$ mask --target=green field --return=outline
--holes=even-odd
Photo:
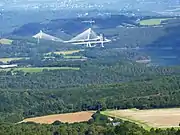
[[[176,7],[165,11],[168,12],[179,12],[180,11],[180,7],[178,6]]]
[[[84,57],[80,56],[64,56],[64,58],[69,59],[80,59]]]
[[[2,44],[11,45],[13,41],[14,40],[6,39],[0,39],[0,44]]]
[[[180,114],[180,108],[168,108],[166,109],[159,109],[141,110],[136,109],[118,110],[109,110],[101,112],[101,114],[108,116],[117,118],[121,119],[125,121],[129,121],[137,124],[145,128],[145,129],[149,130],[152,128],[164,128],[164,129],[173,127],[175,128],[179,128]]]
[[[150,26],[155,25],[159,25],[163,22],[161,21],[165,21],[173,18],[162,18],[164,19],[161,18],[159,19],[152,19],[142,20],[140,21],[140,25],[146,25]]]
[[[45,56],[49,56],[45,58],[49,58],[52,57],[48,55],[51,55],[53,53],[57,55],[64,55],[62,56],[66,59],[80,59],[84,57],[82,56],[72,56],[72,54],[77,53],[85,50],[69,50],[65,51],[59,51],[47,53]]]
[[[69,55],[80,52],[81,51],[85,51],[83,50],[69,50],[65,51],[60,51],[52,52],[58,55]],[[51,52],[46,54],[48,54],[48,55],[53,53]]]
[[[38,72],[42,72],[44,70],[80,70],[80,68],[76,67],[28,67],[26,68],[15,68],[1,69],[1,71],[11,71],[9,70],[16,71],[21,71],[31,73]]]
[[[6,63],[16,60],[27,59],[25,58],[0,58],[0,61],[4,63]]]

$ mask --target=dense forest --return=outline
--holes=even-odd
[[[118,62],[106,63],[106,61],[102,61],[98,64],[94,64],[96,63],[96,61],[92,63],[86,62],[83,65],[82,63],[70,64],[70,66],[80,66],[80,70],[76,71],[72,70],[43,70],[42,72],[32,73],[28,73],[21,71],[15,71],[11,70],[7,71],[1,71],[0,74],[0,88],[3,89],[57,89],[63,87],[67,87],[83,85],[90,84],[99,84],[118,83],[126,81],[137,80],[151,79],[155,77],[166,75],[176,75],[180,73],[180,69],[177,67],[166,68],[164,67],[147,67],[144,65],[137,64],[129,62]],[[57,66],[67,66],[67,62],[66,64],[61,63],[56,65]],[[114,64],[113,66],[111,65]]]
[[[137,81],[123,83],[119,84],[95,85],[89,85],[78,87],[53,89],[49,90],[44,88],[45,89],[36,89],[6,90],[1,90],[0,97],[1,101],[0,105],[1,121],[6,121],[17,122],[21,120],[25,117],[41,116],[41,115],[61,113],[76,111],[96,110],[113,109],[137,108],[141,109],[160,108],[164,108],[179,107],[180,101],[179,102],[180,92],[180,75],[176,76],[157,77],[151,80]]]

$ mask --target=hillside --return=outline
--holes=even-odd
[[[114,109],[137,108],[141,109],[158,108],[164,108],[179,107],[180,100],[178,100],[180,95],[179,91],[180,85],[179,79],[179,75],[175,76],[157,77],[153,79],[141,80],[137,81],[118,84],[94,85],[85,85],[80,87],[60,88],[54,90],[54,88],[42,88],[40,89],[36,88],[28,89],[25,87],[19,90],[15,89],[7,90],[7,88],[1,91],[0,96],[2,100],[0,104],[1,121],[9,121],[14,122],[21,121],[24,117],[43,116],[41,115],[54,114],[75,111],[80,111],[104,109]]]
[[[50,22],[41,24],[42,23],[32,23],[26,24],[23,26],[12,32],[13,35],[24,36],[29,36],[38,32],[40,31],[38,30],[46,29],[44,30],[50,33],[58,34],[58,32],[62,31],[67,34],[72,35],[76,34],[90,27],[97,29],[101,29],[114,28],[121,25],[124,26],[126,26],[126,24],[134,25],[138,25],[135,23],[136,19],[137,18],[132,17],[128,17],[121,15],[113,15],[109,17],[102,17],[92,18],[87,17],[83,18],[65,19],[61,19],[51,20]],[[92,24],[88,23],[88,21],[93,21],[96,23]],[[62,34],[58,35],[61,36],[61,35]],[[104,23],[105,22],[107,23]]]
[[[178,35],[180,26],[180,20],[178,17],[174,18],[170,17],[141,17],[141,19],[146,21],[147,25],[140,25],[138,22],[138,17],[130,17],[119,15],[114,15],[109,17],[84,18],[70,19],[61,19],[51,20],[50,22],[41,24],[39,23],[30,23],[23,26],[17,29],[11,34],[14,36],[16,35],[21,36],[31,36],[37,32],[41,29],[44,29],[46,33],[53,35],[65,40],[68,40],[90,27],[98,33],[103,33],[107,38],[113,41],[110,43],[106,44],[106,48],[125,48],[125,49],[129,48],[131,52],[140,54],[138,57],[146,55],[145,57],[150,57],[153,64],[160,65],[178,65],[180,62],[178,59],[179,55],[178,51],[179,37]],[[149,26],[147,22],[152,23],[152,20],[162,20],[161,24],[153,25]],[[85,22],[92,21],[95,23],[90,24]],[[137,59],[137,56],[133,58]]]

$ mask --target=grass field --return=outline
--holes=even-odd
[[[58,55],[71,55],[75,53],[77,53],[81,51],[85,51],[83,50],[70,50],[66,51],[62,51],[52,52]],[[48,53],[46,54],[50,54],[52,53]]]
[[[80,59],[84,57],[80,56],[64,56],[64,58],[69,59]]]
[[[180,7],[178,6],[171,9],[165,11],[167,12],[179,12],[180,11]]]
[[[161,19],[163,18],[159,19],[152,19],[142,20],[140,21],[140,25],[149,25],[147,26],[155,25],[159,25],[163,22],[162,21],[168,20],[173,18],[167,18]]]
[[[57,121],[57,120],[62,122],[64,123],[68,122],[69,123],[81,122],[88,121],[90,119],[94,112],[79,112],[75,113],[68,113],[64,114],[50,115],[40,117],[30,118],[24,120],[21,122],[33,122],[43,124],[51,124],[55,121]]]
[[[0,39],[0,44],[2,44],[11,45],[13,41],[14,40],[6,39]]]
[[[132,109],[124,110],[113,110],[101,112],[102,114],[107,115],[112,117],[116,117],[121,119],[124,120],[128,121],[133,122],[142,126],[146,129],[150,129],[151,127],[158,128],[166,128],[175,127],[179,127],[180,119],[180,108],[174,108],[172,109],[161,109],[143,110]]]
[[[25,58],[23,58],[0,58],[0,61],[4,63],[11,62],[11,61],[24,59]]]
[[[29,67],[25,68],[15,68],[1,69],[0,70],[3,71],[3,70],[8,71],[12,70],[15,71],[20,71],[32,73],[35,72],[42,72],[44,69],[49,70],[80,70],[80,68],[74,67]]]

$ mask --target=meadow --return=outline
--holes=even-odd
[[[59,51],[53,52],[54,54],[61,55],[71,55],[75,53],[77,53],[81,51],[85,51],[83,50],[68,50],[66,51]],[[48,53],[46,54],[52,54],[52,52]]]
[[[24,59],[24,58],[0,58],[0,61],[4,63],[7,63],[12,61]],[[27,58],[25,58],[25,59],[26,59]]]
[[[123,120],[132,122],[144,127],[144,128],[149,129],[153,127],[154,128],[164,128],[179,127],[180,119],[180,108],[173,108],[171,109],[159,109],[141,110],[136,109],[118,110],[112,110],[101,112],[102,114],[113,117],[119,118]]]
[[[12,71],[10,70],[15,71],[20,71],[32,73],[38,72],[42,72],[44,70],[80,70],[80,68],[76,67],[25,67],[23,68],[14,68],[0,69],[0,71]]]
[[[142,20],[140,21],[140,25],[146,25],[150,26],[155,25],[159,25],[163,22],[161,21],[165,21],[173,18],[161,18],[159,19],[150,19]]]
[[[13,40],[2,38],[4,39],[0,39],[0,44],[2,44],[11,45],[13,41]]]
[[[64,56],[65,59],[80,59],[84,57],[81,56]]]

